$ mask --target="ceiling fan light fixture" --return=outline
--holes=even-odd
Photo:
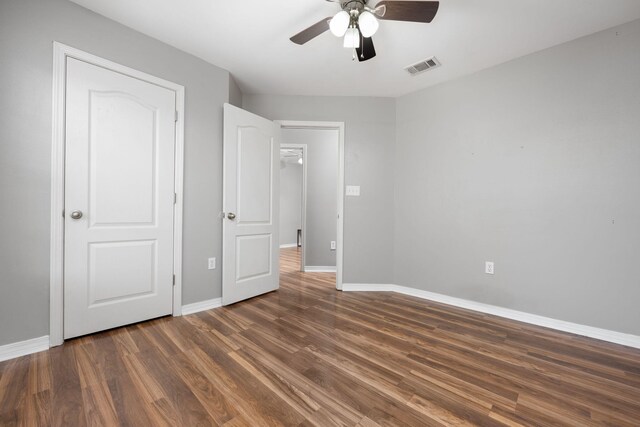
[[[346,32],[349,26],[350,22],[350,17],[349,13],[343,10],[337,13],[331,20],[329,24],[330,30],[336,37],[342,37]]]
[[[354,27],[349,27],[344,36],[344,42],[343,46],[346,48],[356,49],[360,47],[360,35],[358,29]]]
[[[365,12],[360,13],[358,20],[358,25],[363,36],[364,37],[368,38],[374,35],[378,29],[379,23],[375,16],[371,13],[367,11],[363,11]]]

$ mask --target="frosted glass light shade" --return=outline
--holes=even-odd
[[[354,27],[350,27],[346,32],[344,36],[344,42],[343,46],[346,48],[360,48],[360,38],[358,29]]]
[[[330,30],[334,35],[338,37],[342,37],[348,29],[350,21],[350,16],[348,12],[344,11],[339,11],[331,20],[329,26],[330,26]]]
[[[368,11],[364,11],[359,15],[358,22],[359,28],[362,33],[363,37],[369,38],[369,37],[373,36],[378,29],[379,25],[378,21],[374,15]]]

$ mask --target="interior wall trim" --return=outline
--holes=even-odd
[[[0,362],[31,354],[47,350],[50,348],[50,342],[49,335],[48,335],[23,341],[0,346]],[[215,308],[218,308],[222,306],[222,298],[215,298],[213,299],[207,300],[182,306],[182,315],[187,315]]]
[[[640,336],[583,325],[542,316],[520,311],[463,299],[408,287],[391,284],[375,284],[343,283],[343,291],[363,291],[386,292],[395,292],[457,307],[476,311],[526,323],[549,328],[631,347],[640,348]]]
[[[49,349],[49,335],[23,341],[0,346],[0,362],[23,356],[47,350]]]
[[[218,308],[222,306],[222,298],[215,298],[213,299],[207,300],[195,303],[184,305],[182,307],[182,315],[187,315],[215,308]]]
[[[297,247],[297,243],[291,243],[287,244],[282,244],[278,247],[282,248],[280,249],[284,248],[288,248]]]
[[[304,272],[320,272],[335,273],[338,269],[334,266],[304,266]]]
[[[339,141],[338,164],[338,179],[337,222],[336,251],[336,266],[334,271],[336,272],[336,289],[342,290],[343,276],[344,229],[344,199],[345,177],[345,122],[306,121],[274,120],[284,129],[333,129],[338,130]],[[303,266],[304,264],[304,246],[305,232],[303,231],[302,241],[303,243]],[[303,156],[308,156],[306,150]],[[303,217],[303,226],[306,219]],[[306,175],[304,179],[306,186]],[[306,174],[306,166],[304,169]]]

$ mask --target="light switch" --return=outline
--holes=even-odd
[[[346,186],[346,196],[360,196],[360,186],[353,186],[350,185]]]

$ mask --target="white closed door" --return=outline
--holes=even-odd
[[[69,338],[161,316],[172,313],[173,287],[174,161],[176,95],[174,91],[88,63],[68,58],[66,81],[65,198],[64,289],[64,338]]]
[[[223,207],[225,214],[223,221],[223,279],[222,302],[226,305],[275,290],[279,287],[279,238],[278,233],[279,191],[279,152],[280,126],[268,120],[228,104],[224,104],[224,196]]]

